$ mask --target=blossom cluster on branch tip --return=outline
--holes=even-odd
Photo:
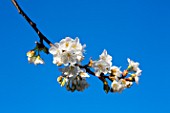
[[[55,65],[56,63],[58,67],[59,66],[63,64],[66,66],[69,64],[73,65],[80,62],[84,59],[83,52],[84,54],[84,49],[86,45],[82,45],[79,41],[79,40],[78,36],[75,40],[69,37],[65,37],[67,38],[61,40],[59,43],[55,43],[49,50],[49,51],[53,56],[53,62]]]
[[[111,82],[111,86],[110,91],[113,92],[122,92],[124,89],[129,88],[131,87],[134,81],[138,84],[139,80],[139,76],[141,75],[142,70],[140,70],[139,65],[139,63],[133,61],[128,58],[127,60],[129,64],[127,69],[122,72],[120,69],[120,67],[114,66],[112,66],[112,58],[109,54],[108,55],[106,50],[104,50],[102,54],[99,56],[99,60],[93,61],[92,62],[92,67],[90,68],[94,68],[95,72],[95,75],[98,77],[100,77],[104,75],[108,76],[112,83]],[[128,78],[129,73],[130,75]],[[108,90],[110,89],[106,89]],[[107,92],[109,91],[105,91]]]
[[[109,55],[108,55],[106,50],[104,50],[102,54],[100,56],[99,60],[95,61],[93,61],[92,65],[92,69],[93,67],[95,71],[95,75],[99,77],[101,74],[102,73],[107,74],[109,72],[112,65],[112,61],[111,63],[112,59],[113,58]]]
[[[142,70],[139,67],[139,63],[129,59],[129,57],[127,60],[129,64],[128,65],[127,69],[126,69],[122,72],[120,67],[112,65],[112,56],[109,55],[105,49],[104,50],[99,56],[99,60],[94,60],[90,59],[89,63],[85,65],[80,64],[84,58],[84,54],[86,45],[82,45],[80,42],[78,37],[74,39],[70,38],[71,37],[66,37],[66,38],[61,40],[61,41],[54,44],[49,48],[49,54],[50,52],[53,56],[53,63],[57,65],[58,66],[64,66],[61,68],[59,68],[59,70],[62,74],[57,78],[57,82],[63,87],[65,86],[68,91],[73,91],[71,92],[78,91],[84,91],[84,89],[88,88],[89,84],[87,83],[86,78],[89,78],[91,74],[92,75],[97,77],[98,78],[102,81],[104,85],[103,89],[104,89],[106,93],[111,92],[122,92],[124,89],[129,88],[133,85],[133,82],[139,83],[139,78],[141,74]],[[44,62],[40,56],[39,52],[45,49],[47,51],[45,46],[38,43],[34,50],[30,50],[32,51],[27,52],[28,60],[30,63],[34,63],[35,65],[40,64],[44,64]],[[112,82],[108,82],[108,81],[108,80]]]
[[[124,89],[129,88],[132,86],[133,82],[134,82],[138,83],[139,79],[139,77],[141,74],[142,70],[140,70],[139,65],[139,63],[137,62],[135,62],[131,60],[129,58],[127,59],[129,64],[127,69],[122,72],[120,71],[120,67],[119,69],[117,68],[112,68],[111,70],[111,74],[114,75],[113,81],[111,85],[112,89],[111,88],[111,92],[122,92]]]
[[[44,62],[42,58],[41,59],[40,55],[36,55],[35,52],[36,51],[31,50],[28,52],[27,53],[29,63],[34,63],[35,65],[40,64],[44,64]]]
[[[44,45],[43,43],[40,43],[36,41],[35,44],[36,44],[35,48],[27,52],[27,57],[29,58],[27,58],[30,64],[31,63],[32,63],[36,65],[40,64],[44,64],[45,63],[43,59],[41,58],[40,53],[42,51],[47,54],[49,53],[48,50],[49,49],[45,46]]]

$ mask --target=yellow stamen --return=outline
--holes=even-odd
[[[67,41],[65,45],[67,48],[69,45],[69,43]]]

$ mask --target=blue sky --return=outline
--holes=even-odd
[[[139,85],[135,85],[129,89],[126,89],[122,94],[112,94],[114,93],[105,94],[102,88],[102,83],[94,77],[89,78],[88,80],[90,87],[83,92],[76,92],[72,93],[61,87],[56,81],[56,77],[60,74],[57,67],[52,64],[52,55],[43,55],[46,62],[46,65],[35,66],[28,63],[26,53],[28,51],[34,47],[34,42],[38,40],[38,36],[24,19],[17,11],[10,0],[1,0],[0,7],[0,26],[0,35],[1,39],[0,50],[0,60],[1,64],[0,69],[0,113],[52,113],[61,112],[65,113],[70,112],[78,113],[95,112],[143,113],[166,113],[169,111],[170,99],[169,95],[170,91],[169,84],[170,76],[169,72],[170,56],[170,4],[169,0],[81,0],[61,0],[63,1],[52,0],[48,1],[44,0],[18,0],[18,2],[23,9],[36,24],[41,31],[53,42],[56,42],[67,36],[74,38],[79,36],[81,43],[87,44],[87,52],[85,62],[88,62],[89,56],[97,59],[99,54],[105,49],[107,49],[109,54],[113,56],[113,65],[122,66],[122,70],[126,68],[127,64],[127,57],[139,62],[140,62],[140,67],[143,71]]]

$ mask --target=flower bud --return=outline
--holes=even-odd
[[[33,57],[35,55],[35,51],[31,50],[27,52],[27,56],[29,57]]]

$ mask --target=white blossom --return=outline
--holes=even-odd
[[[103,60],[98,60],[100,61],[94,61],[92,67],[93,67],[95,71],[95,75],[98,76],[100,76],[101,73],[107,74],[109,72],[110,68],[110,64],[107,62]]]
[[[82,46],[80,42],[78,37],[77,36],[73,42],[72,42],[71,46],[71,50],[74,50],[84,52],[84,48],[87,46],[85,45]]]
[[[72,77],[75,78],[78,74],[79,76],[79,74],[81,71],[79,67],[78,66],[74,66],[70,65],[71,66],[67,66],[63,68],[58,69],[63,73],[63,75],[70,77],[68,78]]]
[[[108,62],[110,65],[111,67],[112,63],[111,60],[112,62],[112,57],[109,55],[108,55],[106,50],[104,50],[100,56],[100,60],[102,60]]]
[[[130,81],[126,81],[125,87],[128,88],[132,86],[133,84],[134,83]]]
[[[67,66],[69,64],[74,64],[78,63],[83,60],[84,57],[83,54],[85,46],[82,46],[80,42],[79,43],[79,38],[77,38],[74,40],[69,37],[65,37],[67,38],[63,39],[58,43],[54,43],[56,44],[52,46],[49,50],[49,51],[53,56],[53,63],[59,65],[65,64],[63,65]]]
[[[28,51],[26,55],[27,55],[28,58],[27,58],[29,62],[30,63],[34,63],[35,65],[40,64],[44,64],[44,62],[41,58],[39,54],[38,57],[35,52],[36,51],[31,50],[29,51]]]
[[[89,78],[90,76],[85,72],[80,72],[80,76],[83,78],[87,78],[85,77]]]
[[[142,69],[141,71],[138,67],[137,70],[138,71],[130,76],[134,77],[135,82],[138,84],[139,82],[139,76],[141,75]]]
[[[134,71],[137,71],[139,64],[138,62],[133,62],[135,61],[131,60],[128,58],[127,60],[129,64],[128,69],[132,70],[131,69]]]
[[[66,51],[62,53],[60,57],[61,57],[61,61],[65,66],[69,64],[69,63],[72,64],[76,64],[77,61],[76,54],[74,54],[74,51]]]
[[[84,69],[82,69],[78,66],[70,65],[63,68],[60,68],[61,73],[62,71],[62,76],[58,77],[57,81],[62,85],[60,86],[64,86],[66,83],[66,89],[72,91],[79,90],[77,91],[82,91],[89,86],[87,82],[86,83],[86,78],[89,77],[90,77],[86,72],[86,70]]]
[[[74,40],[72,38],[68,37],[66,37],[66,38],[61,40],[59,44],[60,45],[60,49],[64,51],[66,51],[70,50],[70,48]]]
[[[30,63],[34,63],[36,59],[36,56],[32,56],[34,57],[28,57],[29,64]]]
[[[119,77],[120,77],[122,73],[120,69],[120,67],[114,66],[111,67],[111,72],[114,76]]]
[[[54,55],[53,60],[53,64],[57,64],[55,65],[60,66],[64,63],[61,61],[61,56],[57,55]]]
[[[100,76],[101,73],[107,74],[110,70],[112,64],[111,59],[112,61],[112,57],[109,55],[108,55],[106,50],[104,50],[100,56],[99,55],[100,59],[96,61],[93,61],[92,66],[93,67],[95,71],[95,75],[98,76]]]
[[[115,80],[114,80],[111,85],[111,87],[114,93],[115,92],[122,92],[122,91],[124,88],[121,83]]]
[[[122,85],[122,87],[127,88],[131,87],[133,83],[134,82],[128,81],[127,81],[124,79],[120,79],[119,81]]]
[[[34,62],[35,65],[40,64],[44,64],[43,58],[42,60],[40,56],[37,56]]]
[[[60,48],[60,47],[59,43],[55,43],[54,46],[53,44],[49,50],[50,53],[54,55],[60,55],[62,52]]]

